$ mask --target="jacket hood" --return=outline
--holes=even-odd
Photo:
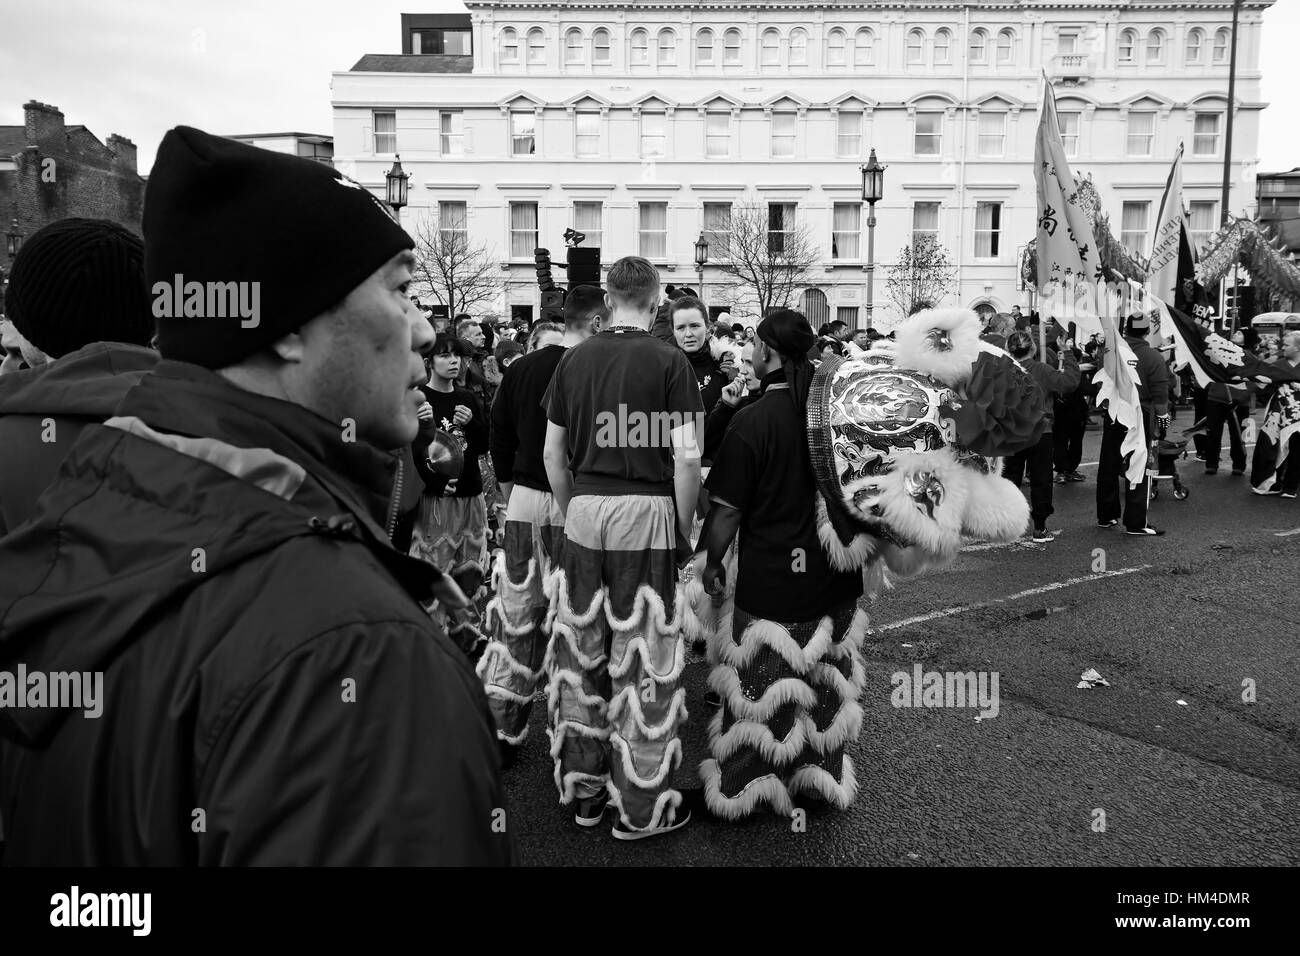
[[[146,622],[177,604],[201,584],[298,536],[321,536],[364,544],[412,596],[425,597],[440,574],[431,567],[394,550],[376,518],[387,506],[396,459],[361,442],[342,443],[336,426],[301,407],[242,391],[198,366],[163,361],[126,395],[108,424],[88,426],[70,453],[59,480],[48,491],[35,518],[0,543],[0,672],[84,673],[101,671],[147,627]],[[74,709],[0,708],[0,734],[39,747]]]
[[[0,414],[65,415],[103,420],[112,414],[123,397],[160,359],[156,352],[139,346],[112,342],[93,343],[44,365],[0,377]]]

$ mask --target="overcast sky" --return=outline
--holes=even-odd
[[[400,12],[463,12],[460,0],[87,0],[0,1],[0,125],[22,124],[22,103],[34,99],[59,106],[69,124],[83,124],[102,140],[116,132],[138,144],[141,173],[147,173],[164,131],[184,123],[220,134],[297,131],[331,134],[330,72],[346,70],[364,53],[400,53]],[[1259,152],[1261,172],[1288,170],[1300,165],[1300,73],[1293,64],[1300,47],[1300,0],[1280,0],[1265,13],[1262,58],[1264,113]]]

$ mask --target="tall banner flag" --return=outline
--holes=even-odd
[[[1212,382],[1228,384],[1253,380],[1262,384],[1282,382],[1300,382],[1300,368],[1288,368],[1285,363],[1269,364],[1215,332],[1210,322],[1193,318],[1177,308],[1166,308],[1176,346],[1176,359],[1179,364],[1187,362],[1199,386],[1206,387]]]
[[[1040,300],[1039,312],[1046,318],[1050,313],[1063,325],[1074,320],[1082,331],[1097,331],[1098,324],[1094,282],[1101,277],[1099,257],[1093,246],[1093,233],[1081,204],[1081,197],[1068,163],[1061,138],[1051,81],[1043,74],[1043,104],[1035,146],[1035,173],[1038,216],[1036,234],[1037,290]]]
[[[1156,221],[1146,291],[1166,305],[1175,305],[1178,290],[1180,258],[1185,217],[1182,195],[1182,160],[1184,145],[1180,141],[1170,169]],[[1168,322],[1162,322],[1159,331],[1152,330],[1152,338],[1168,334]]]
[[[1129,456],[1125,477],[1134,486],[1144,480],[1148,456],[1147,438],[1140,400],[1136,370],[1138,361],[1131,348],[1119,334],[1116,314],[1123,297],[1117,294],[1102,291],[1098,296],[1098,315],[1105,338],[1105,345],[1102,367],[1094,378],[1101,383],[1096,399],[1098,406],[1107,401],[1108,415],[1113,421],[1127,429],[1121,448],[1121,453]]]

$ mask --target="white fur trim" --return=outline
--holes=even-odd
[[[562,568],[556,571],[554,606],[555,619],[572,627],[586,627],[594,623],[607,596],[606,587],[597,588],[593,595],[591,603],[587,610],[580,614],[574,610],[569,599],[566,577]]]
[[[649,613],[656,628],[660,634],[667,635],[677,634],[682,628],[682,610],[685,603],[682,585],[678,584],[675,591],[675,616],[670,622],[666,617],[666,609],[662,598],[647,584],[642,584],[638,588],[634,601],[631,615],[625,619],[620,619],[613,613],[609,600],[605,601],[605,611],[607,620],[616,634],[642,629],[645,616]]]
[[[804,717],[802,722],[808,744],[819,753],[826,754],[857,739],[860,735],[863,719],[863,710],[855,700],[850,699],[843,702],[835,717],[825,731],[818,731],[811,716]]]
[[[730,642],[721,648],[719,662],[740,670],[752,662],[762,648],[769,647],[775,651],[798,673],[803,674],[815,663],[821,660],[831,646],[833,634],[833,622],[830,616],[822,617],[813,635],[805,647],[800,648],[786,628],[778,623],[763,619],[754,619],[746,628],[739,643]]]
[[[560,684],[568,684],[576,703],[582,706],[595,708],[601,715],[607,714],[609,704],[602,696],[586,693],[583,689],[581,675],[567,669],[559,669],[553,673],[546,689],[549,715],[554,718],[559,708],[561,700]]]
[[[554,728],[548,728],[548,737],[550,741],[550,756],[554,759],[558,759],[563,745],[563,740],[568,732],[578,736],[604,741],[609,739],[611,731],[609,727],[601,728],[594,728],[581,722],[564,720],[556,724]]]
[[[680,677],[685,665],[685,641],[679,637],[674,642],[673,665],[667,673],[661,674],[654,672],[651,666],[651,658],[646,638],[641,635],[628,642],[622,661],[617,664],[611,660],[608,666],[608,671],[611,677],[621,679],[629,673],[638,654],[641,658],[643,673],[656,683],[662,685],[676,682]]]
[[[650,822],[645,828],[639,828],[635,826],[625,812],[621,795],[611,780],[606,780],[606,789],[609,796],[609,806],[617,809],[620,820],[626,828],[639,832],[656,829],[661,826],[670,826],[676,822],[676,812],[683,800],[679,791],[670,789],[662,792],[656,799]]]
[[[559,803],[563,805],[571,804],[575,798],[575,784],[580,781],[586,781],[598,785],[603,788],[607,782],[607,776],[590,774],[580,771],[572,771],[566,774],[561,775],[561,765],[559,760],[555,760],[554,779],[560,795]]]
[[[611,723],[616,722],[623,713],[624,707],[628,709],[637,729],[649,740],[659,740],[674,733],[679,722],[683,722],[690,717],[686,709],[686,688],[679,688],[671,699],[667,715],[662,723],[657,726],[651,726],[646,723],[641,704],[638,687],[629,684],[610,700],[607,715]]]
[[[579,650],[577,643],[577,637],[573,629],[566,624],[557,621],[554,625],[542,668],[546,671],[551,671],[556,667],[554,653],[556,643],[562,639],[567,642],[570,652],[584,671],[592,671],[597,669],[608,660],[603,654],[593,659],[586,656]]]
[[[526,724],[519,735],[515,736],[511,736],[498,729],[497,734],[498,739],[514,746],[520,746],[525,742],[529,735],[529,728]]]
[[[638,789],[651,790],[662,785],[670,773],[681,764],[681,740],[675,737],[668,742],[664,749],[664,754],[656,773],[651,778],[643,778],[638,775],[632,761],[630,743],[616,732],[609,735],[612,756],[615,752],[621,760],[625,777]]]
[[[838,660],[854,651],[860,651],[862,646],[869,621],[869,617],[863,609],[857,608],[841,640],[830,645],[825,655],[825,660]]]
[[[523,679],[525,683],[531,686],[540,678],[542,671],[534,672],[518,662],[513,656],[505,644],[496,640],[491,640],[478,663],[476,670],[477,675],[484,680],[488,679],[486,674],[492,660],[500,658],[510,673]]]
[[[839,571],[851,570],[865,564],[877,552],[877,543],[871,535],[864,533],[856,534],[847,546],[841,542],[830,521],[826,504],[820,492],[816,493],[816,525],[818,537],[831,565],[832,569]]]
[[[770,727],[763,723],[744,720],[734,723],[726,732],[722,732],[723,715],[720,709],[711,719],[708,731],[709,749],[714,759],[724,762],[743,748],[757,751],[770,763],[787,767],[802,753],[807,742],[805,721],[797,717],[784,740],[776,738]]]
[[[804,766],[792,774],[788,782],[789,791],[793,796],[803,791],[809,791],[819,794],[833,806],[842,810],[850,805],[857,793],[857,784],[851,760],[846,754],[843,758],[842,779],[838,782],[822,768],[814,766]]]
[[[706,803],[712,814],[722,819],[734,821],[750,815],[764,801],[777,813],[784,816],[790,816],[794,808],[789,792],[783,782],[774,775],[769,774],[750,782],[732,799],[721,793],[721,773],[715,759],[706,759],[699,765],[699,773],[704,786]]]
[[[970,485],[970,497],[962,529],[967,536],[993,542],[1004,543],[1016,540],[1022,535],[1030,519],[1030,505],[1017,486],[996,474],[983,475],[972,471]]]
[[[525,704],[530,702],[534,699],[535,693],[520,694],[499,685],[493,684],[485,685],[484,689],[486,697],[502,700],[510,701],[521,704]]]
[[[860,695],[865,682],[865,670],[862,665],[860,657],[855,655],[851,668],[851,676],[846,678],[840,670],[830,664],[820,663],[814,666],[808,676],[810,684],[832,688],[842,701],[856,700]]]
[[[519,625],[512,624],[505,610],[501,594],[497,594],[486,604],[484,618],[486,627],[490,630],[494,628],[494,620],[498,621],[501,629],[506,635],[518,637],[526,635],[538,626],[540,622],[528,621]]]
[[[816,690],[799,678],[783,678],[770,685],[757,702],[752,702],[743,694],[739,677],[736,670],[723,664],[711,670],[708,680],[710,687],[724,697],[731,712],[741,719],[767,723],[780,707],[793,702],[809,709],[817,704]]]
[[[537,560],[533,557],[529,559],[528,571],[524,581],[519,584],[511,583],[506,566],[504,550],[498,550],[493,564],[491,578],[492,589],[497,592],[510,591],[521,593],[529,591],[538,572]]]
[[[980,350],[980,323],[975,311],[963,308],[944,308],[924,310],[905,320],[897,329],[894,349],[895,363],[898,368],[918,371],[950,386],[958,386],[968,382]],[[936,350],[928,337],[932,329],[945,331],[953,347],[949,350]]]

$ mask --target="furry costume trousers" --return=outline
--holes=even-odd
[[[549,589],[563,537],[564,518],[552,494],[516,484],[506,510],[503,549],[497,552],[491,575],[492,598],[486,606],[485,628],[490,640],[476,670],[483,682],[499,739],[518,746],[527,738],[528,721],[546,650],[546,635],[543,629],[549,602]]]
[[[453,642],[472,659],[486,639],[480,628],[481,616],[479,605],[487,558],[486,517],[485,505],[481,495],[463,498],[423,495],[413,532],[410,554],[452,575],[471,600],[470,607],[450,610],[437,603],[430,610],[431,617],[446,629]]]
[[[858,700],[866,680],[860,648],[869,618],[851,601],[814,621],[786,623],[757,618],[736,607],[733,625],[736,638],[719,641],[718,662],[710,674],[709,684],[722,697],[722,706],[711,722],[709,736],[710,757],[699,766],[707,803],[713,815],[733,820],[748,816],[765,803],[776,812],[788,816],[793,810],[793,797],[808,791],[840,810],[849,806],[858,788],[846,747],[859,736],[863,717]]]
[[[677,726],[687,718],[684,688],[679,687],[686,647],[680,633],[682,601],[674,557],[677,518],[671,497],[580,495],[571,500],[564,524],[565,538],[552,590],[549,648],[545,664],[548,675],[548,730],[561,802],[594,797],[605,788],[625,827],[644,829],[673,823],[682,798],[671,782],[682,755]]]

